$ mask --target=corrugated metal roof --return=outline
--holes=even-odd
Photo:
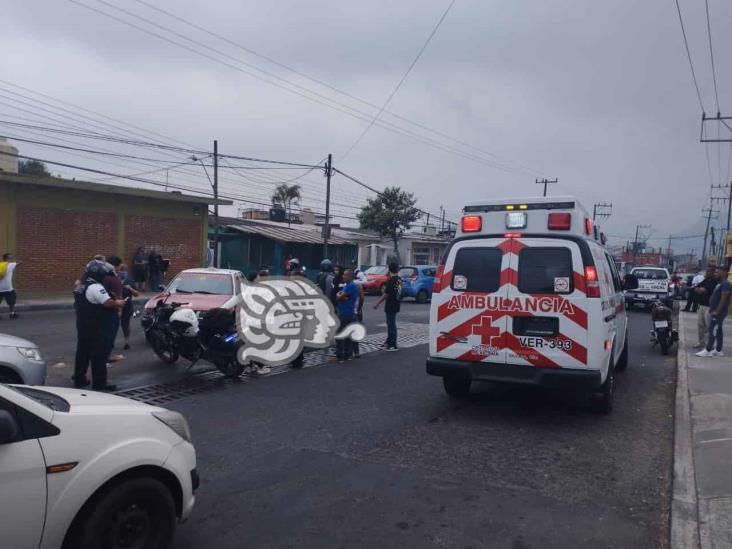
[[[228,224],[224,226],[230,229],[249,234],[258,234],[267,238],[283,242],[294,243],[323,244],[322,234],[319,229],[307,229],[302,226],[295,228],[289,228],[285,226],[274,226],[269,223],[261,223],[254,221],[244,220],[246,221],[239,221],[235,224]],[[329,239],[329,244],[338,245],[356,245],[350,241],[335,235],[331,235]]]

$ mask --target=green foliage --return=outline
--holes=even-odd
[[[377,198],[367,200],[367,205],[363,207],[358,215],[361,228],[377,231],[383,237],[388,237],[392,240],[395,252],[398,252],[398,240],[412,225],[420,216],[420,211],[415,207],[416,201],[413,194],[402,190],[398,187],[387,187]]]
[[[40,175],[49,176],[51,175],[47,169],[44,163],[36,160],[29,159],[27,160],[19,160],[18,165],[18,170],[20,174],[36,175]]]

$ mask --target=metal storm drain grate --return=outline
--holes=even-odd
[[[248,382],[259,377],[269,377],[291,371],[290,365],[282,365],[272,368],[271,373],[261,376],[245,373],[239,378],[234,379],[225,377],[216,370],[210,370],[192,375],[186,378],[174,382],[151,385],[117,391],[117,395],[153,405],[165,405],[175,401],[209,392],[221,390]],[[416,324],[407,324],[399,327],[398,341],[400,348],[407,348],[428,343],[428,329],[426,325]],[[331,348],[306,353],[304,359],[304,368],[326,365],[335,359],[335,349]],[[380,350],[386,338],[386,333],[376,333],[366,337],[359,345],[361,356]]]

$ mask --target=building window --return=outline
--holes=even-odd
[[[414,246],[412,252],[413,265],[429,265],[431,260],[431,249],[428,247],[418,247]]]

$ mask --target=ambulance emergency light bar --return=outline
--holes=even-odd
[[[578,215],[581,229],[584,234],[604,243],[606,239],[604,234],[599,231],[582,207],[572,200],[561,200],[557,201],[533,199],[537,201],[508,201],[496,204],[485,204],[475,203],[465,206],[464,215],[461,221],[461,230],[465,233],[481,232],[483,228],[483,216],[474,214],[481,213],[493,213],[504,212],[505,220],[505,229],[511,231],[510,236],[520,236],[520,233],[512,232],[527,228],[529,215],[531,210],[550,210],[545,218],[546,222],[545,230],[554,231],[572,231],[573,215]],[[551,210],[573,210],[573,212],[559,212]],[[497,220],[493,217],[494,221],[490,224],[492,229]],[[532,230],[538,230],[537,226]]]

